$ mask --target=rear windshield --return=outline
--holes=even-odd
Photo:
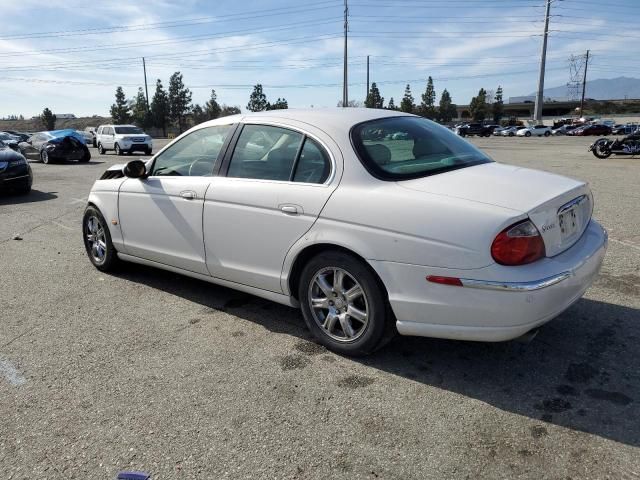
[[[488,156],[449,130],[431,121],[416,117],[393,117],[366,122],[355,126],[351,132],[352,141],[357,153],[367,170],[376,177],[387,180],[400,180],[417,178],[475,165],[492,162]]]
[[[137,127],[115,127],[115,132],[118,134],[142,134],[144,133],[142,129]]]

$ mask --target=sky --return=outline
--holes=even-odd
[[[219,102],[245,109],[253,84],[261,83],[270,102],[283,96],[291,107],[334,107],[342,97],[344,0],[240,0],[152,0],[88,2],[84,0],[47,1],[41,0],[0,0],[3,28],[0,34],[0,116],[40,114],[46,106],[56,113],[73,113],[78,116],[107,115],[118,85],[132,98],[144,83],[142,60],[145,56],[150,98],[159,78],[166,88],[172,72],[180,71],[187,86],[193,91],[193,103],[205,103],[215,88]],[[432,75],[438,99],[444,87],[451,93],[454,103],[466,105],[481,87],[493,92],[501,84],[505,98],[536,92],[544,23],[544,0],[349,0],[349,99],[363,101],[366,95],[366,57],[370,56],[370,80],[377,83],[386,104],[391,96],[398,106],[408,82],[417,104],[426,87],[426,78]],[[590,51],[589,78],[640,77],[637,22],[640,17],[640,0],[552,0],[545,86],[556,87],[570,82],[570,57]]]

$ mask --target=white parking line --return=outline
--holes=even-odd
[[[640,246],[637,245],[633,243],[626,241],[624,241],[613,238],[610,235],[609,240],[626,246],[634,249],[640,251]]]
[[[13,364],[9,361],[0,359],[0,376],[2,377],[12,385],[15,386],[20,386],[26,383],[26,378],[20,374]]]

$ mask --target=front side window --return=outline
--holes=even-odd
[[[214,167],[226,139],[231,129],[232,125],[219,125],[199,129],[180,139],[156,157],[152,170],[151,176],[213,176]]]
[[[386,180],[401,180],[421,177],[480,164],[493,162],[488,156],[472,145],[444,127],[425,119],[414,117],[391,117],[365,122],[355,126],[351,132],[352,142],[359,157],[366,169],[376,177]]]
[[[278,127],[263,125],[249,125],[244,126],[238,140],[232,156],[227,175],[229,177],[286,181],[290,180],[296,158],[304,136],[298,132]]]

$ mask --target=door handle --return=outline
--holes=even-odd
[[[281,206],[281,211],[284,213],[294,215],[298,214],[299,212],[297,207],[293,205],[283,205],[285,206]]]
[[[191,200],[197,198],[196,192],[188,190],[186,191],[184,191],[180,192],[180,196],[183,198]]]

